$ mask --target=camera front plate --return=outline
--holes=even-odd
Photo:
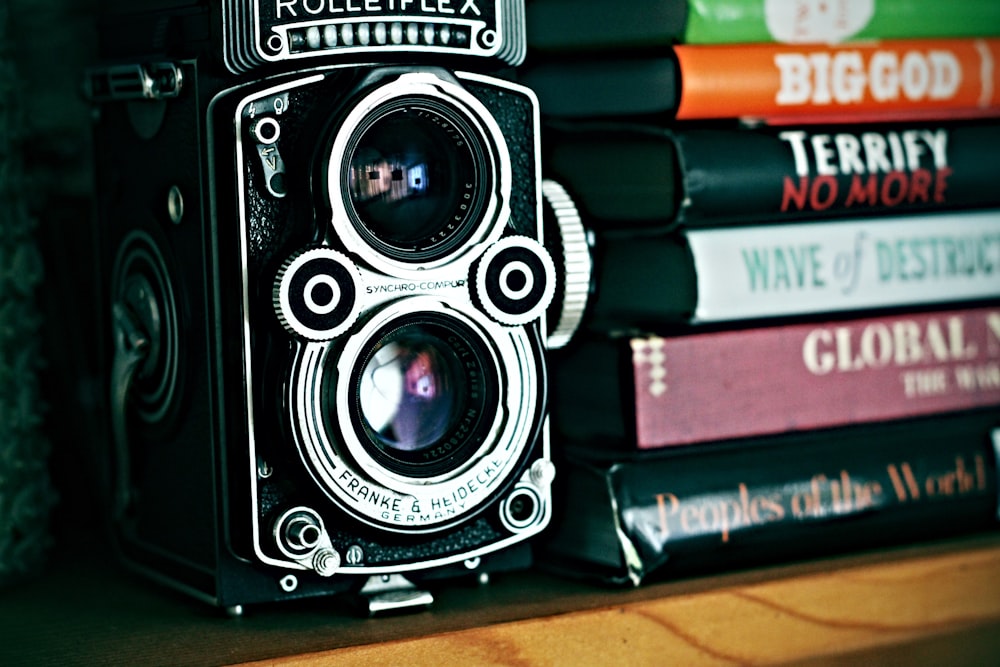
[[[235,105],[234,127],[243,292],[245,376],[254,557],[270,566],[365,576],[421,570],[472,560],[522,542],[549,522],[551,469],[544,415],[543,311],[552,289],[529,291],[522,286],[554,284],[553,265],[542,245],[537,202],[537,157],[528,158],[531,178],[514,191],[510,151],[537,156],[537,137],[511,137],[500,125],[533,127],[538,120],[533,95],[517,86],[478,75],[448,75],[436,70],[405,72],[387,69],[360,82],[338,68],[272,85],[257,85]],[[467,116],[491,174],[488,199],[472,233],[442,256],[421,265],[384,257],[344,222],[346,194],[329,185],[345,167],[344,141],[366,112],[384,101],[409,97],[437,100]],[[357,376],[376,333],[421,317],[465,333],[490,378],[494,402],[477,417],[477,440],[455,461],[444,456],[426,472],[420,460],[387,448],[389,458],[372,448],[380,439],[357,406]],[[531,302],[515,306],[527,316],[500,323],[491,296],[477,294],[477,274],[488,270],[518,279],[508,293]],[[307,304],[303,322],[314,314],[347,313],[330,327],[291,326],[293,303]],[[539,260],[506,267],[478,265],[499,262],[505,253],[487,252],[501,241]],[[278,401],[257,383],[273,374],[274,357],[286,360]],[[308,270],[310,258],[344,270],[301,277],[294,274]],[[495,99],[510,100],[516,120],[496,120]],[[296,164],[311,141],[319,175]],[[489,106],[465,88],[464,81],[492,95]],[[333,120],[316,136],[304,137],[324,125],[313,120],[325,112]],[[342,309],[333,302],[347,293],[351,301]],[[283,404],[284,414],[274,414],[270,405]],[[272,285],[273,299],[258,298]],[[517,198],[534,204],[510,207]],[[315,217],[301,214],[315,204]],[[450,433],[462,433],[458,420]],[[283,430],[268,425],[283,420]]]

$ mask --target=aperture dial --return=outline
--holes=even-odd
[[[347,257],[329,248],[314,248],[296,254],[284,263],[278,273],[273,290],[273,303],[279,319],[284,327],[290,332],[308,340],[318,341],[329,340],[343,334],[354,322],[358,313],[358,295],[360,276],[356,267]]]
[[[488,248],[474,270],[473,284],[477,303],[487,314],[498,322],[509,326],[522,325],[543,317],[554,295],[556,280],[555,266],[548,252],[539,242],[527,237],[506,237]]]

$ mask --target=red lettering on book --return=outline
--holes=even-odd
[[[788,212],[790,203],[794,202],[797,210],[805,210],[809,183],[809,177],[800,177],[797,185],[791,177],[785,177],[782,197],[781,212]]]
[[[953,173],[953,169],[949,167],[943,167],[938,169],[935,175],[934,200],[937,203],[944,203],[946,199],[944,194],[947,187],[947,178]]]
[[[910,185],[908,199],[908,203],[915,203],[918,201],[925,203],[929,202],[930,197],[928,189],[932,182],[932,178],[930,172],[924,169],[919,169],[913,172]]]
[[[894,207],[901,203],[906,197],[907,191],[907,181],[906,176],[903,172],[897,171],[893,171],[886,175],[881,190],[881,200],[887,206]],[[895,193],[892,191],[895,184]]]
[[[947,177],[952,173],[952,169],[945,167],[933,173],[926,169],[917,169],[910,173],[903,171],[892,171],[884,175],[872,174],[865,176],[856,174],[852,177],[842,204],[845,209],[857,206],[880,206],[892,209],[905,202],[909,204],[946,203]],[[795,179],[785,176],[782,188],[781,212],[798,211],[823,211],[831,208],[837,203],[840,193],[839,183],[834,176],[805,177]]]
[[[863,185],[861,175],[856,175],[853,177],[845,203],[846,208],[852,207],[855,203],[867,205],[875,205],[877,201],[878,183],[878,178],[876,174],[870,174]]]

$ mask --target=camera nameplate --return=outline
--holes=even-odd
[[[523,7],[521,1],[501,0],[254,0],[250,8],[243,0],[230,0],[225,4],[226,64],[233,73],[241,73],[262,65],[321,57],[378,58],[383,54],[417,53],[491,59],[510,65],[519,65],[525,55]]]

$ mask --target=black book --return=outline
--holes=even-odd
[[[546,134],[544,163],[548,176],[563,183],[595,229],[662,228],[680,224],[688,227],[831,218],[838,216],[939,211],[1000,206],[995,156],[1000,152],[1000,123],[985,120],[964,122],[886,123],[860,125],[746,128],[733,124],[671,130],[642,124],[553,123]]]
[[[519,81],[534,91],[539,99],[540,109],[543,116],[572,119],[647,116],[671,119],[680,105],[681,83],[679,64],[672,51],[668,49],[649,53],[616,54],[613,58],[598,57],[592,54],[574,55],[573,59],[558,59],[535,62],[529,57],[526,67],[519,71]]]
[[[791,560],[921,541],[996,528],[998,507],[997,459],[1000,448],[1000,415],[996,411],[857,427],[629,455],[616,448],[574,448],[563,441],[566,458],[560,470],[559,503],[563,509],[545,543],[542,558],[547,567],[570,575],[634,585],[660,578],[770,564]]]
[[[627,5],[606,0],[530,0],[526,6],[527,39],[529,48],[543,52],[557,53],[608,50],[640,49],[671,44],[684,38],[689,9],[687,0],[629,0]]]

